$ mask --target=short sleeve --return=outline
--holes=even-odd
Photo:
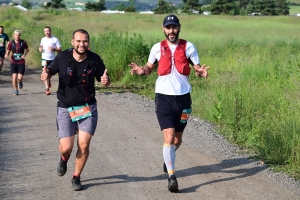
[[[160,59],[160,54],[161,56],[160,50],[161,52],[160,47],[160,43],[156,43],[151,49],[148,59],[148,62],[153,64]]]
[[[189,42],[187,42],[186,51],[186,55],[187,57],[193,64],[194,65],[200,64],[200,61],[197,50],[193,44]]]
[[[24,49],[27,49],[28,47],[28,45],[26,41],[24,41]]]
[[[51,75],[56,75],[54,74],[58,73],[59,69],[59,53],[50,64],[50,65],[47,66],[47,68],[49,71]]]
[[[8,51],[11,51],[12,49],[12,42],[9,42],[7,48]]]

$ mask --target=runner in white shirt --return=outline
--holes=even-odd
[[[167,15],[163,22],[163,30],[167,39],[154,45],[151,50],[148,60],[145,66],[140,66],[135,63],[128,64],[132,69],[130,70],[131,74],[146,75],[150,74],[158,61],[158,67],[157,71],[159,76],[156,81],[155,90],[156,95],[155,100],[155,105],[157,118],[164,136],[163,155],[164,161],[163,170],[169,175],[168,182],[168,190],[171,192],[178,192],[178,183],[175,174],[175,152],[179,147],[181,145],[183,132],[186,126],[188,117],[192,111],[191,106],[192,102],[190,97],[191,87],[188,78],[191,69],[188,65],[192,65],[195,72],[196,76],[207,78],[208,74],[207,70],[210,69],[205,64],[201,66],[197,51],[193,44],[189,42],[179,38],[179,35],[181,27],[179,20],[175,15]]]
[[[58,39],[51,34],[51,28],[48,26],[47,25],[44,29],[44,31],[45,37],[42,38],[40,43],[39,50],[42,54],[42,59],[41,63],[42,67],[46,66],[46,67],[50,65],[50,64],[54,59],[56,55],[56,51],[57,52],[61,51],[61,45]],[[51,84],[50,79],[49,79],[45,81],[46,91],[46,95],[50,95],[51,94],[50,90]]]

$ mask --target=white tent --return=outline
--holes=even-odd
[[[142,14],[154,14],[154,12],[152,11],[142,11],[138,13]]]
[[[27,11],[28,10],[24,7],[20,5],[16,5],[18,6],[13,6],[21,10]]]
[[[118,13],[123,14],[125,13],[125,11],[111,10],[104,10],[99,12],[109,14],[114,14]]]

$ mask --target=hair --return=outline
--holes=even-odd
[[[47,26],[45,26],[44,29],[48,28],[51,32],[51,27]]]
[[[1,25],[0,24],[0,28],[4,29],[5,28]]]
[[[74,31],[73,34],[72,38],[74,39],[74,35],[78,32],[84,34],[86,34],[88,37],[88,42],[90,39],[89,34],[86,30],[82,29],[78,29]]]
[[[21,31],[20,30],[16,30],[15,29],[14,34],[19,33],[21,36]]]

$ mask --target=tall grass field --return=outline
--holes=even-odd
[[[263,17],[257,16],[212,16],[178,15],[182,26],[180,37],[193,43],[197,49],[202,63],[211,66],[208,79],[197,78],[193,72],[189,78],[192,85],[193,114],[215,125],[226,138],[258,159],[263,161],[276,170],[281,171],[296,179],[300,179],[300,41],[299,37],[300,27],[299,18],[290,16]],[[146,77],[130,76],[128,64],[133,61],[143,66],[147,61],[148,55],[153,44],[165,39],[162,28],[163,15],[121,14],[103,14],[96,12],[83,12],[59,10],[38,10],[25,12],[14,9],[6,9],[0,8],[0,20],[10,37],[15,29],[21,29],[23,38],[29,43],[30,53],[26,64],[39,68],[41,54],[38,51],[39,42],[43,36],[43,27],[52,26],[53,34],[60,39],[64,49],[69,48],[73,30],[80,28],[88,30],[91,36],[90,48],[102,57],[114,84],[108,90],[116,90],[129,91],[148,96],[154,98],[154,86],[157,76],[155,72]],[[108,89],[100,88],[102,92]]]

